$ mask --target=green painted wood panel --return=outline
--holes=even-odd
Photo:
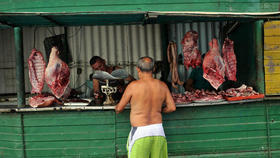
[[[103,112],[96,111],[90,112],[55,112],[33,113],[28,113],[24,115],[25,133],[25,144],[27,157],[75,157],[115,157],[115,116],[113,111],[101,111]]]
[[[211,154],[195,155],[178,156],[168,156],[171,158],[268,158],[267,153],[268,152],[244,152],[240,153],[221,153]]]
[[[164,119],[164,125],[168,143],[168,147],[171,155],[183,154],[192,155],[200,153],[222,153],[231,152],[254,151],[261,151],[267,149],[266,124],[266,119],[264,115],[264,108],[261,103],[255,104],[237,105],[215,106],[188,108],[181,109],[179,107],[176,112],[168,115]]]
[[[133,0],[135,1],[121,0],[116,1],[114,0],[105,0],[101,1],[95,0],[91,1],[91,0],[76,1],[72,0],[64,1],[66,0],[42,0],[38,1],[34,0],[9,0],[11,1],[4,0],[0,0],[0,11],[5,12],[70,12],[97,12],[120,11],[201,11],[224,12],[273,12],[279,11],[279,1],[275,0],[265,0],[267,1],[259,0],[212,0],[176,0],[172,1],[164,0]]]
[[[23,152],[22,130],[21,125],[21,114],[9,113],[7,114],[0,114],[0,157],[7,158],[22,158],[24,153]]]
[[[280,149],[280,105],[279,101],[265,101],[249,103],[209,106],[177,108],[176,112],[163,115],[163,124],[167,138],[170,157],[179,158],[187,157],[196,158],[200,157],[215,158],[256,158],[279,157]],[[27,158],[40,157],[68,158],[73,157],[121,157],[125,156],[127,152],[125,148],[128,134],[130,129],[129,116],[129,110],[125,110],[122,114],[115,115],[114,111],[55,112],[37,112],[23,113],[25,149]],[[21,149],[23,144],[20,140],[22,139],[18,127],[7,126],[4,128],[0,128],[0,153],[6,157],[21,157],[23,153]],[[16,117],[20,122],[20,115],[18,114],[18,118],[12,113],[1,115],[6,125],[9,121],[9,114],[12,122]],[[14,127],[15,133],[13,137],[3,133],[11,133]],[[14,140],[6,141],[8,139],[18,139],[19,141]],[[17,149],[18,154],[13,153]]]

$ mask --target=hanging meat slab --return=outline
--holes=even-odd
[[[195,31],[188,31],[185,35],[181,42],[183,50],[184,60],[184,64],[186,69],[188,69],[190,67],[194,68],[201,65],[201,54],[199,50],[198,51],[198,46],[197,42],[198,38],[198,33]]]
[[[228,80],[236,81],[237,80],[236,77],[237,67],[236,69],[237,62],[236,57],[234,51],[234,42],[228,38],[226,38],[224,42],[222,50],[224,63],[225,63],[225,76],[226,76]]]
[[[37,93],[39,93],[40,94],[44,86],[45,72],[46,66],[46,62],[45,64],[44,58],[41,52],[36,50],[37,49],[33,48],[31,53],[28,59],[29,73],[29,77],[32,88],[31,92],[32,94]]]
[[[58,57],[59,52],[57,48],[55,47],[53,47],[50,54],[49,62],[46,69],[45,74],[45,80],[51,91],[57,98],[61,98],[65,93],[66,96],[66,93],[70,92],[68,86],[70,82],[69,76],[70,78],[70,73],[68,65],[64,62]]]
[[[216,39],[212,39],[209,43],[210,49],[206,54],[203,61],[203,77],[207,80],[208,80],[211,85],[217,90],[220,85],[226,80],[224,79],[225,73],[225,65],[219,51],[218,41]]]
[[[168,61],[170,66],[170,69],[172,77],[172,87],[176,89],[178,89],[178,86],[175,84],[183,85],[184,82],[180,81],[178,72],[177,55],[177,46],[175,42],[169,42],[169,44],[167,50]]]

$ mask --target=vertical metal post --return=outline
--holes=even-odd
[[[16,83],[17,97],[17,101],[18,107],[24,107],[25,105],[25,90],[24,73],[24,63],[23,58],[24,60],[23,49],[23,45],[22,32],[22,28],[20,27],[15,27],[14,30],[15,45],[16,51]]]
[[[265,89],[264,84],[265,84],[264,75],[264,60],[263,53],[264,49],[263,44],[264,44],[263,37],[263,23],[265,23],[261,20],[260,20],[256,22],[255,23],[255,40],[256,58],[256,62],[257,76],[257,81],[256,86],[258,87],[258,91],[261,93],[264,93]]]

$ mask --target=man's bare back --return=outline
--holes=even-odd
[[[152,73],[139,72],[139,80],[131,82],[126,89],[119,104],[116,107],[116,112],[118,113],[122,111],[126,105],[126,104],[130,102],[131,106],[130,119],[131,125],[135,127],[144,126],[152,124],[162,123],[162,118],[161,111],[166,113],[175,111],[176,107],[172,97],[168,88],[165,83],[152,77]],[[167,106],[162,110],[163,103]]]

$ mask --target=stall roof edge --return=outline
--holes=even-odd
[[[0,28],[30,26],[70,26],[93,25],[109,25],[132,24],[162,23],[190,22],[195,21],[216,21],[235,20],[239,21],[246,20],[269,20],[280,19],[280,12],[205,12],[183,11],[170,12],[160,11],[150,11],[146,12],[138,11],[128,11],[124,12],[55,12],[0,12]]]

